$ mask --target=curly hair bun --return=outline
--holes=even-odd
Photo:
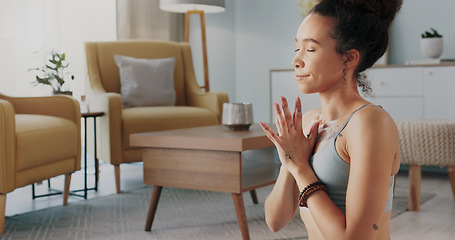
[[[389,32],[391,24],[402,5],[402,0],[323,0],[312,9],[312,13],[314,13],[334,19],[335,25],[330,33],[333,38],[337,40],[336,51],[341,54],[344,54],[351,49],[355,49],[359,51],[360,55],[359,63],[355,71],[358,81],[361,81],[360,73],[372,66],[386,51],[389,41]],[[358,82],[364,91],[369,91],[368,85]]]
[[[383,20],[389,25],[391,24],[395,17],[397,13],[400,9],[402,4],[402,0],[344,0],[344,5],[353,8],[361,9],[365,11],[371,12],[378,16]]]

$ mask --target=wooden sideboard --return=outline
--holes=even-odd
[[[366,99],[376,104],[383,106],[391,115],[396,120],[400,119],[419,118],[430,119],[434,118],[445,119],[455,119],[455,65],[407,66],[409,65],[397,66],[391,66],[372,68],[366,71],[368,81],[370,82],[373,92],[371,97],[366,97]],[[294,69],[286,69],[284,70],[271,70],[270,77],[270,96],[271,102],[277,102],[280,96],[284,96],[291,101],[297,96],[301,97],[304,111],[320,107],[319,98],[317,94],[304,95],[300,93],[294,80]],[[271,122],[275,118],[271,116]]]

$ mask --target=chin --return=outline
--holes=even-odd
[[[311,94],[316,93],[318,92],[314,89],[309,88],[309,87],[302,84],[298,84],[298,88],[301,93],[304,94]]]

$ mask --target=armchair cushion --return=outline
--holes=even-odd
[[[30,114],[16,114],[16,153],[17,155],[16,170],[20,171],[60,161],[63,159],[68,159],[78,155],[77,150],[74,146],[78,145],[78,130],[74,122],[64,118],[51,116]]]
[[[121,91],[123,106],[126,107],[149,106],[171,106],[175,105],[176,97],[176,93],[174,87],[174,72],[175,58],[143,59],[119,55],[115,54],[114,57],[119,69],[121,85]]]

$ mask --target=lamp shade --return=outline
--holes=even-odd
[[[182,13],[186,13],[187,11],[194,10],[204,11],[204,13],[214,13],[221,12],[225,11],[225,7],[224,0],[160,0],[160,9],[164,11]]]

